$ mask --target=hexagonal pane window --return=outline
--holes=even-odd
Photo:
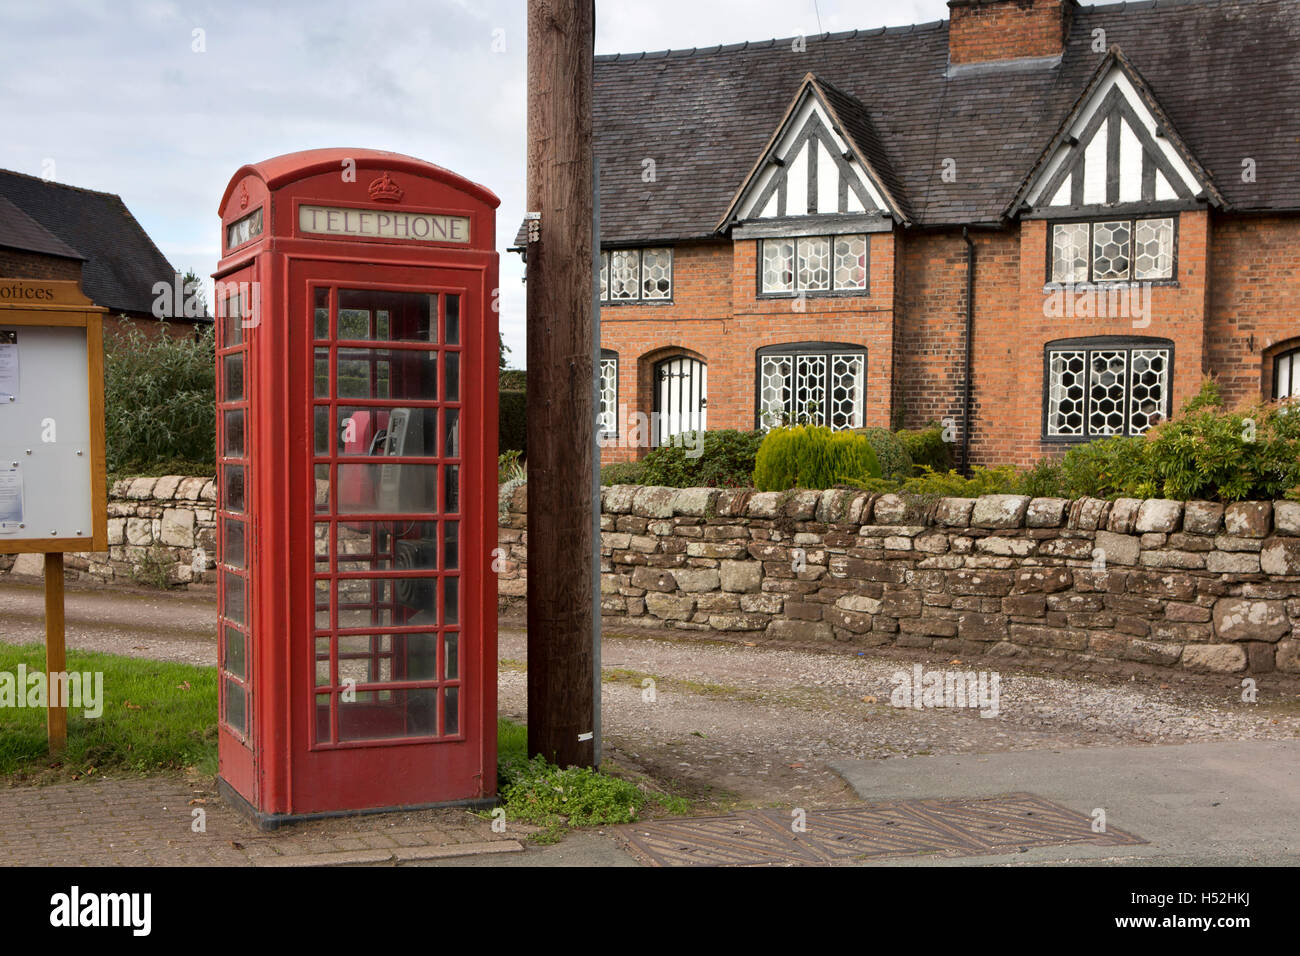
[[[1174,225],[1172,219],[1139,220],[1136,225],[1134,252],[1134,278],[1140,280],[1155,280],[1172,278],[1173,272]]]
[[[672,253],[670,248],[644,249],[642,256],[642,279],[643,297],[647,299],[671,299]]]
[[[830,240],[824,237],[798,239],[798,289],[814,291],[830,289]]]
[[[1093,277],[1095,281],[1124,280],[1130,278],[1130,266],[1131,224],[1126,221],[1096,223],[1093,232]]]

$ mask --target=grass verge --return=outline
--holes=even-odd
[[[58,758],[48,755],[45,707],[0,706],[0,775],[8,775],[14,783],[40,782],[113,772],[139,775],[178,772],[191,768],[205,774],[217,773],[217,688],[215,668],[140,659],[102,653],[69,650],[67,671],[102,673],[102,715],[88,719],[82,709],[69,708],[67,750]],[[44,647],[38,644],[16,645],[0,644],[0,674],[16,675],[21,664],[29,674],[44,670]]]

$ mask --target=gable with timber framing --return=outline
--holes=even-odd
[[[1013,207],[1042,215],[1065,214],[1114,208],[1159,205],[1169,208],[1193,208],[1205,202],[1221,204],[1217,191],[1133,66],[1115,48],[1103,63],[1087,90],[1049,148]]]
[[[881,152],[865,109],[856,99],[807,74],[761,157],[736,194],[718,228],[739,226],[738,235],[758,235],[775,229],[788,234],[806,229],[833,230],[836,224],[859,231],[884,231],[906,218],[897,199],[871,160]]]

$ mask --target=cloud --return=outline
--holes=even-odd
[[[36,175],[51,158],[57,181],[119,194],[175,267],[208,275],[215,269],[219,246],[218,201],[230,176],[243,164],[287,152],[323,146],[359,146],[394,150],[430,160],[486,185],[499,195],[497,248],[509,247],[524,212],[526,129],[526,4],[519,0],[393,0],[389,2],[168,2],[140,0],[121,3],[72,2],[7,5],[0,17],[0,91],[6,134],[0,145],[0,166]],[[780,36],[925,21],[947,16],[944,0],[880,3],[772,0],[601,2],[597,9],[597,53],[677,49]],[[524,362],[524,291],[519,257],[502,252],[501,322],[515,365]],[[494,33],[504,41],[504,51],[493,52]]]

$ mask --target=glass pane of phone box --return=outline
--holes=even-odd
[[[336,422],[339,454],[343,456],[436,456],[438,452],[437,435],[438,410],[434,408],[381,408],[344,405],[338,407]]]

